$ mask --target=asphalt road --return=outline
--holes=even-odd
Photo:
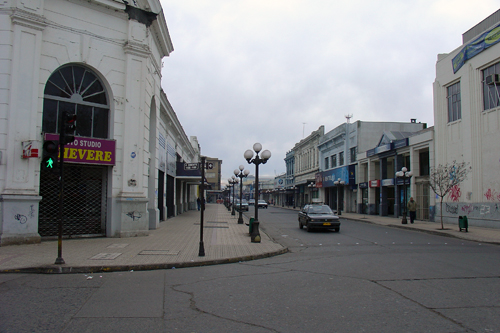
[[[325,231],[309,232],[298,228],[297,213],[276,208],[258,211],[261,227],[274,239],[290,248],[290,253],[271,258],[234,264],[167,270],[99,274],[51,275],[0,274],[0,332],[309,332],[500,332],[500,247],[358,222],[342,221],[340,233]]]

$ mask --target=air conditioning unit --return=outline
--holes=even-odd
[[[490,74],[492,75],[488,75],[485,80],[487,85],[500,85],[500,75],[498,74]]]

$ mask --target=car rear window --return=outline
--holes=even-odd
[[[332,213],[331,209],[327,206],[310,206],[308,212],[308,213],[313,214],[332,214]]]

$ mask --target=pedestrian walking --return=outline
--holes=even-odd
[[[198,211],[200,211],[201,203],[201,201],[199,197],[197,199],[197,207]]]
[[[410,222],[412,224],[413,224],[415,219],[416,219],[416,214],[417,204],[413,197],[410,197],[410,199],[408,203],[407,204],[407,208],[409,212]]]

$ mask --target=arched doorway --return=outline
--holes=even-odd
[[[77,115],[76,126],[76,136],[80,139],[90,138],[109,139],[109,100],[107,91],[99,77],[91,69],[75,64],[69,64],[59,68],[50,76],[45,86],[42,127],[43,134],[58,134],[59,124],[62,112],[68,112]],[[72,237],[85,236],[104,236],[106,231],[108,167],[100,165],[91,165],[80,162],[72,163],[64,163],[64,214],[63,235]],[[40,195],[42,199],[39,205],[39,234],[43,237],[56,236],[58,228],[59,198],[59,174],[42,168],[40,174]]]

